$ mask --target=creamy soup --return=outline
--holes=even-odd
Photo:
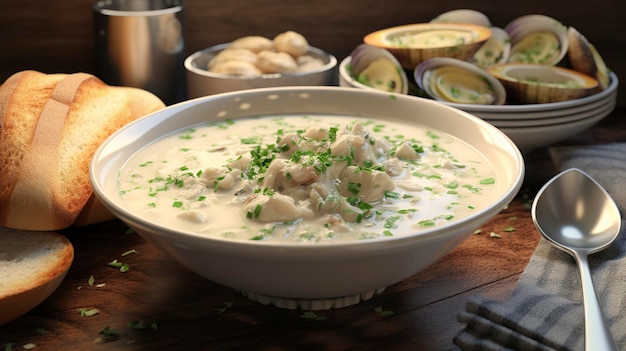
[[[492,195],[495,182],[493,169],[482,156],[471,147],[450,135],[415,124],[403,124],[379,120],[364,120],[351,117],[310,115],[236,119],[200,125],[171,134],[147,146],[132,157],[119,172],[119,194],[134,211],[156,223],[186,231],[239,240],[275,240],[305,243],[328,243],[401,236],[448,223],[467,216],[485,207]]]

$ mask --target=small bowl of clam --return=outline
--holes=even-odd
[[[484,13],[468,9],[448,11],[425,23],[394,27],[377,31],[364,36],[363,43],[356,47],[339,65],[339,82],[340,86],[379,90],[389,93],[407,94],[432,99],[475,115],[498,127],[524,151],[550,145],[574,136],[590,127],[610,114],[616,105],[618,78],[607,66],[595,47],[574,27],[565,25],[554,18],[539,14],[526,15],[516,18],[503,27],[494,26]]]
[[[226,92],[258,88],[285,86],[321,86],[337,84],[337,58],[331,54],[310,45],[307,39],[300,33],[293,31],[286,31],[272,38],[256,35],[252,35],[238,38],[228,43],[219,44],[199,51],[187,57],[184,63],[186,71],[188,98],[194,98]]]

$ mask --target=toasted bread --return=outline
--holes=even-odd
[[[109,135],[129,122],[164,107],[163,102],[150,92],[137,88],[109,86],[94,76],[85,73],[67,74],[45,74],[34,71],[22,71],[9,78],[0,88],[0,190],[0,225],[18,229],[49,231],[63,229],[73,224],[84,209],[92,213],[81,220],[82,225],[105,218],[86,206],[93,195],[88,174],[89,163],[96,149]]]
[[[67,273],[73,261],[74,255],[74,249],[70,242],[62,235],[52,232],[41,232],[18,230],[4,227],[0,227],[0,278],[0,318],[0,326],[24,314],[48,298],[58,287]]]

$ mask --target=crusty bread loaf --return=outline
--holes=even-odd
[[[34,71],[22,71],[10,77],[0,88],[0,186],[0,224],[11,228],[48,231],[62,229],[72,225],[83,211],[90,213],[82,217],[81,224],[88,224],[111,216],[102,215],[103,207],[94,201],[88,173],[89,163],[97,147],[112,133],[133,120],[164,107],[163,102],[150,92],[138,88],[108,86],[96,77],[85,73],[67,74],[46,74]]]
[[[32,309],[46,299],[60,284],[69,270],[74,257],[74,251],[72,245],[65,237],[53,232],[46,232],[26,231],[0,227],[0,312],[0,326]]]

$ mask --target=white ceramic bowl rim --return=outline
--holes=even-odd
[[[328,71],[337,65],[337,58],[333,55],[322,50],[321,49],[309,46],[309,50],[308,53],[317,58],[323,59],[325,63],[322,67],[303,72],[285,73],[265,74],[259,77],[243,77],[228,75],[214,73],[198,66],[197,61],[200,58],[206,55],[216,53],[225,49],[231,44],[229,43],[223,43],[196,52],[185,59],[184,63],[184,67],[188,70],[198,75],[216,78],[234,79],[250,81],[251,80],[263,80],[280,78],[290,76],[288,77],[305,76],[314,73]]]
[[[398,246],[417,237],[428,240],[454,234],[460,228],[484,216],[495,208],[503,208],[517,193],[521,187],[525,171],[521,152],[512,140],[501,131],[487,122],[466,112],[439,103],[433,100],[399,94],[393,94],[362,90],[352,88],[311,86],[313,87],[283,87],[263,88],[217,94],[185,101],[171,106],[138,119],[113,133],[96,151],[90,165],[90,179],[94,192],[103,204],[122,220],[129,219],[162,235],[181,238],[201,238],[211,245],[226,245],[246,250],[281,249],[298,250],[302,252],[317,252],[321,250],[327,253],[341,254],[347,248],[366,251],[370,249],[380,250],[380,243],[387,244],[387,247]],[[108,175],[114,175],[117,171],[111,170],[112,162],[125,162],[127,157],[121,160],[123,149],[138,142],[133,129],[139,129],[145,133],[186,109],[193,109],[208,101],[245,101],[246,96],[264,93],[268,96],[279,94],[302,95],[313,94],[317,92],[329,94],[335,99],[352,95],[361,99],[390,97],[394,100],[417,99],[423,104],[430,104],[434,108],[453,111],[477,126],[481,129],[481,135],[488,136],[493,147],[501,150],[500,154],[507,154],[514,164],[514,169],[510,170],[514,175],[513,179],[506,179],[509,186],[487,207],[469,216],[435,228],[420,230],[412,234],[393,237],[388,237],[359,241],[312,245],[306,245],[290,243],[236,240],[178,230],[154,223],[125,209],[122,200],[113,200],[104,183]],[[182,126],[167,131],[167,133],[186,128]],[[259,116],[249,112],[244,116]],[[146,144],[142,144],[138,149],[143,148]],[[350,115],[349,111],[344,115]]]

